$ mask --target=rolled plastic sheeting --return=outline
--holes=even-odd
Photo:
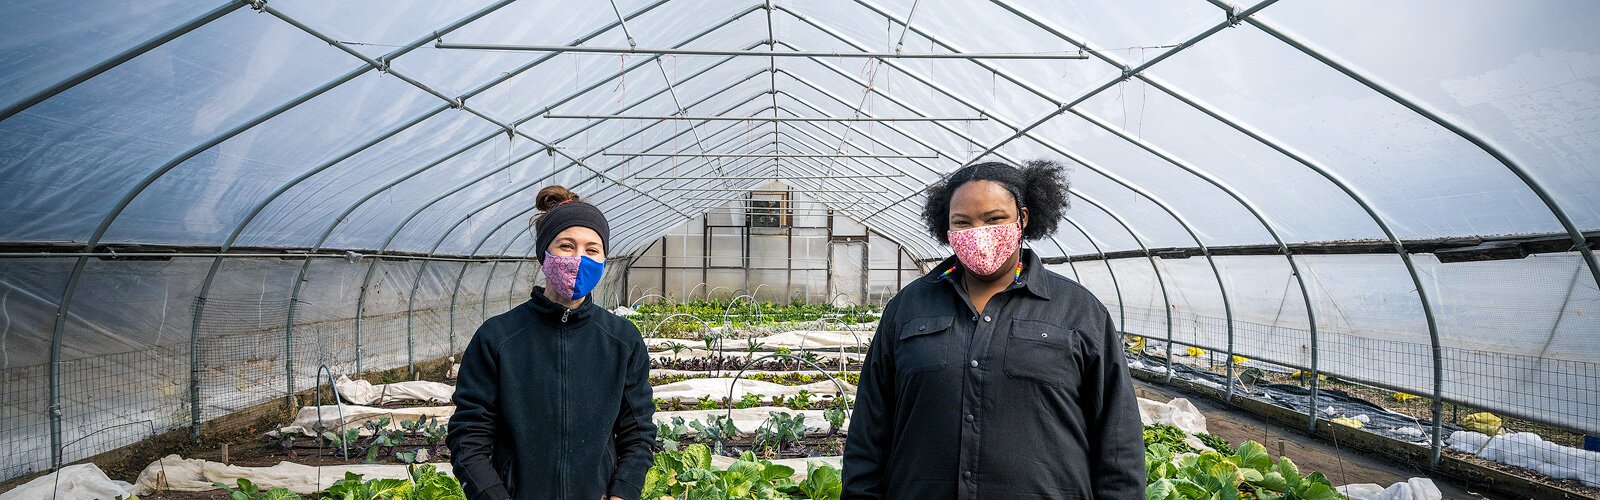
[[[64,466],[56,473],[48,474],[35,479],[4,493],[0,493],[0,500],[25,500],[51,498],[58,500],[87,500],[108,499],[133,494],[135,486],[123,481],[111,480],[102,470],[92,463]]]
[[[241,478],[249,480],[264,490],[281,487],[299,495],[309,495],[325,490],[349,472],[363,475],[363,480],[382,479],[400,479],[409,477],[407,465],[351,465],[311,466],[284,461],[269,467],[251,467],[230,465],[199,459],[185,459],[175,453],[153,462],[142,471],[133,487],[135,494],[148,495],[156,491],[208,491],[216,489],[214,482],[232,486]],[[439,472],[453,475],[450,463],[433,463]]]
[[[1355,484],[1340,486],[1335,489],[1344,494],[1351,500],[1439,500],[1443,498],[1442,493],[1430,478],[1410,478],[1404,482],[1398,482],[1386,488],[1376,484],[1368,483]]]
[[[737,386],[734,378],[702,378],[682,381],[654,387],[654,399],[670,399],[676,397],[685,400],[694,400],[706,395],[717,401],[729,396],[731,386],[733,389],[732,398],[737,400],[747,394],[756,394],[766,397],[778,396],[791,397],[803,390],[819,396],[830,396],[838,393],[838,387],[828,380],[802,385],[784,385],[762,381],[746,379],[737,379]],[[847,395],[854,395],[856,391],[855,386],[841,382]]]
[[[454,412],[455,406],[416,407],[408,408],[382,408],[348,405],[342,407],[343,425],[347,428],[359,428],[362,436],[370,435],[371,431],[365,428],[364,423],[371,421],[376,421],[385,416],[390,417],[388,429],[400,429],[400,421],[416,421],[425,418],[431,418],[442,422],[447,420]],[[315,431],[320,423],[322,429],[337,431],[341,425],[341,407],[331,405],[301,407],[294,421],[290,425],[265,433],[270,436],[278,436],[284,434],[297,434],[307,436],[317,436]]]
[[[379,405],[398,402],[419,402],[442,403],[450,401],[456,387],[446,384],[429,381],[409,381],[376,385],[364,380],[352,380],[345,376],[340,376],[335,384],[341,397],[348,403],[359,405]]]
[[[1452,449],[1476,455],[1487,460],[1521,467],[1557,479],[1568,479],[1580,481],[1589,487],[1600,488],[1600,453],[1560,445],[1544,441],[1536,433],[1510,433],[1492,437],[1481,433],[1470,431],[1456,431],[1449,436],[1448,443]]]

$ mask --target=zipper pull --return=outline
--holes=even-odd
[[[568,309],[564,308],[564,311],[561,320],[564,324],[567,322],[572,311],[572,309]]]

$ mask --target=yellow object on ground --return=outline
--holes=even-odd
[[[1202,349],[1195,347],[1188,347],[1185,352],[1186,355],[1192,357],[1197,357],[1206,355],[1206,351]]]
[[[1413,400],[1417,399],[1420,397],[1415,395],[1407,393],[1401,392],[1395,392],[1392,396],[1395,401],[1404,403]]]
[[[1132,341],[1128,349],[1129,352],[1134,353],[1142,353],[1146,347],[1146,339],[1141,336],[1132,337]]]
[[[1232,362],[1235,364],[1242,364],[1249,360],[1242,356],[1232,356]]]
[[[1501,434],[1503,423],[1501,418],[1489,412],[1472,413],[1461,419],[1460,424],[1466,429],[1487,435],[1492,436]]]
[[[1364,427],[1364,425],[1361,421],[1350,418],[1341,417],[1332,419],[1331,422],[1349,427],[1358,429]]]

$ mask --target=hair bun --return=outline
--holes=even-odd
[[[537,193],[535,206],[538,210],[546,212],[565,202],[574,201],[580,201],[580,196],[564,187],[557,185],[552,185],[543,188]]]

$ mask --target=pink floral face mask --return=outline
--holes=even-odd
[[[949,232],[948,239],[960,262],[976,275],[983,276],[991,275],[998,271],[1020,247],[1022,232],[1020,222],[1007,224],[984,226]]]

